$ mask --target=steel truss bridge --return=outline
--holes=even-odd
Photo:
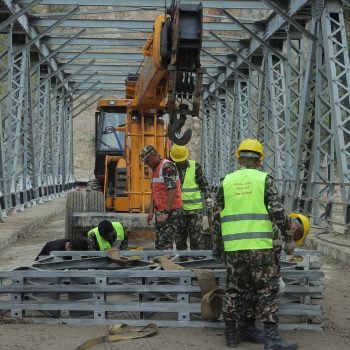
[[[299,210],[311,216],[314,224],[347,232],[350,219],[349,167],[350,115],[350,68],[344,17],[350,4],[350,0],[202,0],[205,15],[204,24],[204,37],[201,62],[206,71],[203,88],[201,113],[202,131],[201,162],[212,185],[216,186],[222,177],[237,166],[233,154],[242,138],[256,137],[263,142],[265,150],[264,170],[274,174],[288,210]],[[155,14],[164,12],[164,0],[143,1],[139,0],[0,0],[0,219],[4,219],[9,209],[20,209],[62,194],[74,186],[72,139],[72,120],[103,96],[117,95],[124,97],[124,80],[128,72],[136,72],[143,59],[140,49],[151,31]]]

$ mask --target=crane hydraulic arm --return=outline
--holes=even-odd
[[[200,53],[202,42],[202,29],[203,15],[202,4],[182,4],[178,1],[173,0],[171,6],[167,8],[165,14],[157,17],[155,21],[152,36],[148,38],[144,48],[145,62],[139,74],[129,74],[126,83],[126,98],[134,100],[131,105],[133,114],[148,113],[155,109],[160,114],[169,113],[168,135],[171,140],[180,145],[188,144],[193,130],[187,129],[182,136],[179,135],[188,115],[197,116],[199,112],[200,96],[204,69],[200,68]]]

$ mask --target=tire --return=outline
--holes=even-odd
[[[68,193],[66,200],[65,226],[65,238],[68,239],[82,238],[84,236],[82,231],[73,228],[73,224],[72,220],[74,211],[79,213],[84,212],[84,197],[83,192],[73,191]]]
[[[96,191],[87,191],[86,194],[86,201],[85,212],[93,212],[104,213],[105,211],[105,202],[104,195],[102,192]]]

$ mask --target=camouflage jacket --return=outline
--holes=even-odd
[[[285,250],[290,254],[294,247],[293,236],[290,230],[291,221],[284,209],[282,201],[274,184],[273,178],[269,175],[266,177],[265,188],[265,194],[264,201],[272,223],[274,236],[273,241],[273,247],[278,250],[282,250],[282,244],[285,243]],[[224,251],[221,232],[220,213],[224,208],[225,204],[224,202],[223,179],[219,185],[215,200],[215,213],[213,221],[213,237],[214,241],[213,252],[217,255]]]

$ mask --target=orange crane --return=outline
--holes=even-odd
[[[164,14],[157,17],[154,23],[153,34],[148,38],[143,50],[145,58],[143,66],[138,74],[129,74],[126,80],[126,99],[103,99],[99,101],[95,118],[95,178],[87,184],[88,191],[74,191],[68,194],[66,208],[66,238],[75,238],[80,236],[103,219],[127,222],[126,226],[137,229],[144,228],[145,221],[142,214],[146,212],[150,204],[150,179],[148,168],[139,163],[139,151],[147,144],[153,144],[160,155],[166,158],[169,148],[169,139],[180,145],[187,144],[193,132],[189,129],[179,136],[187,116],[198,116],[203,70],[200,66],[200,53],[202,41],[202,27],[203,15],[201,3],[196,5],[182,4],[173,0],[171,5]],[[168,119],[164,118],[165,113],[169,115]]]

